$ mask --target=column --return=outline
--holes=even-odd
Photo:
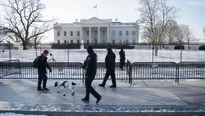
[[[98,27],[98,43],[102,42],[100,40],[100,27]]]
[[[89,27],[89,43],[93,43],[91,41],[91,27]]]
[[[83,31],[83,27],[81,27],[80,30],[80,41],[81,43],[83,39],[84,42],[83,34],[84,36]]]
[[[110,38],[110,33],[109,35],[110,31],[109,26],[107,28],[107,43],[110,43],[109,36]]]

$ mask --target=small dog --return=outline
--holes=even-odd
[[[69,81],[65,81],[61,82],[61,83],[57,81],[57,82],[54,83],[54,87],[57,87],[58,89],[57,93],[59,93],[63,92],[63,96],[67,96],[65,95],[67,94],[65,90],[67,88],[72,91],[71,94],[73,97],[75,93],[74,89],[76,84],[76,83]]]

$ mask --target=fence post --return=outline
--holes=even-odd
[[[132,65],[130,61],[128,59],[127,62],[127,70],[129,78],[129,83],[131,86],[132,82]]]
[[[176,72],[175,83],[179,83],[179,67],[180,63],[176,63]]]

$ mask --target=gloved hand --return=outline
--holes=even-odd
[[[49,70],[50,74],[52,71],[50,68]]]
[[[86,66],[82,65],[81,68],[85,69],[85,67]]]

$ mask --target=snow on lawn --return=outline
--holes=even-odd
[[[87,55],[86,49],[72,49],[68,50],[62,49],[50,49],[49,52],[53,54],[54,59],[58,62],[83,62],[85,59]],[[152,50],[148,49],[125,49],[126,59],[128,59],[132,62],[152,62]],[[159,56],[154,56],[154,61],[159,62],[176,62],[176,63],[180,62],[180,50],[159,50],[158,55]],[[13,50],[11,51],[11,55],[12,59],[18,59],[22,62],[32,62],[36,56],[36,51],[35,49],[31,49],[29,50]],[[182,52],[182,61],[205,61],[205,51],[191,50],[189,51],[185,50],[183,51]],[[104,62],[107,51],[104,49],[94,49],[98,56],[98,62]],[[0,61],[10,60],[9,59],[9,51],[7,50],[4,51],[6,52],[0,52]],[[119,49],[113,49],[116,55],[116,62],[119,62]],[[40,51],[38,50],[37,49],[37,54],[40,55]],[[52,59],[50,58],[52,57],[48,56],[48,60]]]
[[[0,116],[47,116],[45,115],[26,115],[13,113],[0,113]]]

